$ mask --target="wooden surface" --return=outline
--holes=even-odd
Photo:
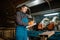
[[[50,37],[56,32],[52,31],[45,31],[47,32],[44,32],[41,34],[38,35],[42,38],[39,40],[46,40]]]
[[[0,40],[11,40],[15,39],[15,27],[10,27],[6,28],[4,27],[0,27]]]
[[[48,31],[44,32],[41,34],[38,35],[45,36],[51,37],[49,36],[51,36],[56,32],[52,31]]]

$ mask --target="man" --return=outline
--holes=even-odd
[[[16,40],[27,40],[27,31],[26,27],[28,24],[28,18],[26,12],[27,14],[28,8],[26,5],[22,5],[24,6],[21,6],[19,11],[16,12],[17,16],[16,19],[18,26],[17,24],[16,31]]]

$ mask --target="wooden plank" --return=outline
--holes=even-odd
[[[52,31],[45,31],[47,32],[42,32],[44,33],[38,35],[42,36],[47,36],[50,37],[51,36],[56,32]]]
[[[47,32],[42,32],[44,33],[40,34],[39,35],[41,39],[39,40],[46,40],[50,37],[56,32],[52,31],[45,31]]]

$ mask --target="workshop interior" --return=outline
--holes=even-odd
[[[16,25],[17,27],[16,18],[16,9],[22,6],[23,5],[27,5],[30,9],[29,13],[29,17],[30,17],[32,18],[29,18],[29,22],[27,23],[30,25],[34,25],[30,27],[26,27],[28,36],[27,39],[28,40],[60,40],[60,0],[0,0],[0,40],[16,40]]]

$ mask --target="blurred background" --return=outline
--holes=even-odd
[[[59,19],[60,15],[60,0],[0,0],[0,40],[15,40],[15,36],[16,22],[16,9],[22,5],[24,5],[24,4],[28,6],[31,10],[31,14],[34,19],[36,23],[40,23],[44,18],[48,18],[50,20],[54,19],[52,18],[56,16],[58,17],[57,21],[58,19],[59,26],[58,24],[59,28],[60,26],[59,27],[60,23],[60,17]],[[57,31],[60,31],[60,28],[58,29],[54,29]],[[51,14],[53,16],[50,16]],[[48,14],[49,16],[47,16]]]

